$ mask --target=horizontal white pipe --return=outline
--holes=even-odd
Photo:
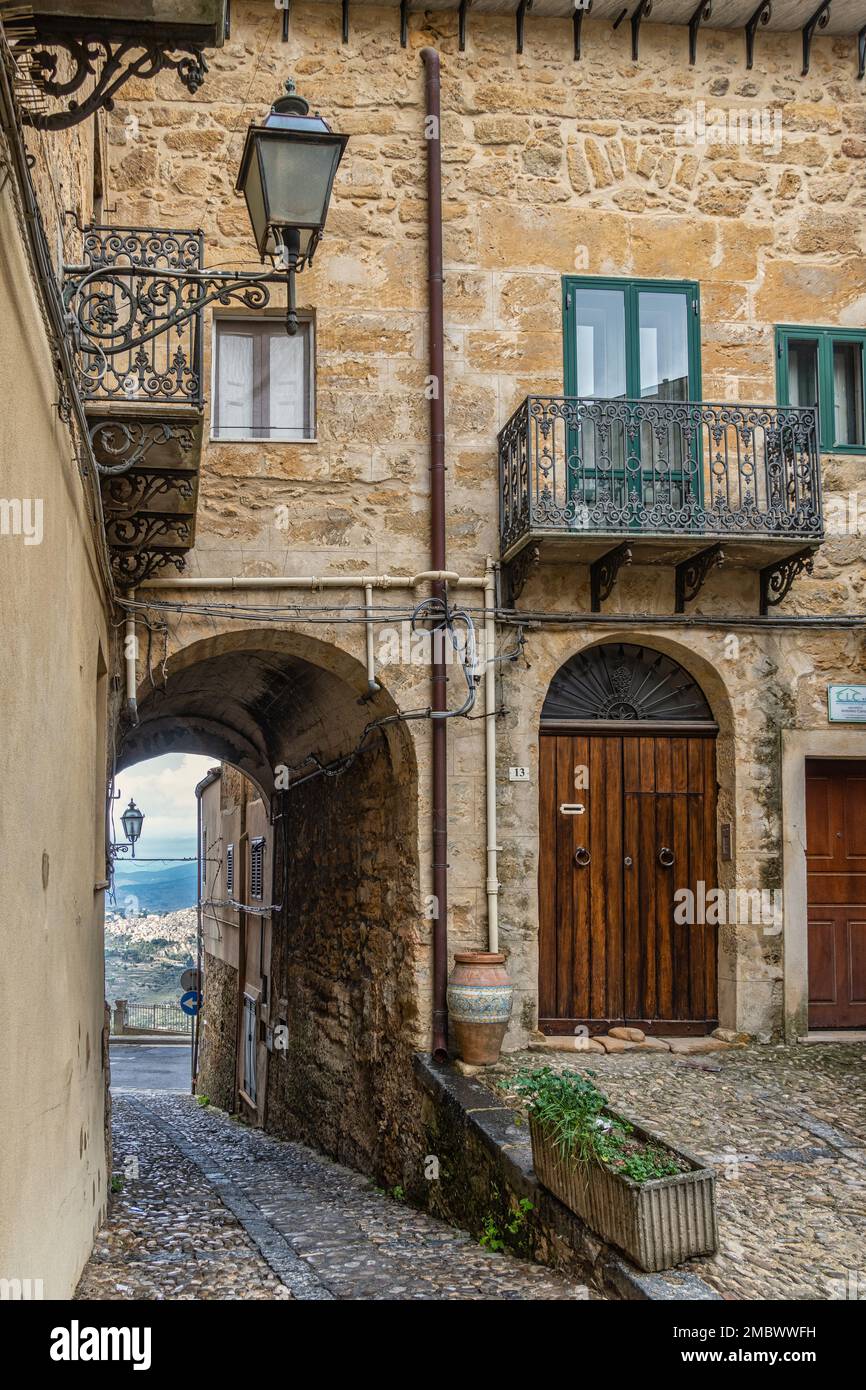
[[[426,582],[446,582],[455,587],[483,589],[487,581],[485,577],[463,576],[451,571],[426,571],[413,576],[387,575],[272,576],[258,577],[184,577],[149,580],[139,586],[140,590],[222,590],[241,591],[264,590],[311,590],[373,587],[379,589],[399,588],[414,589]]]

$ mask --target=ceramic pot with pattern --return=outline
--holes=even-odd
[[[454,957],[455,964],[448,983],[447,998],[451,1029],[463,1062],[475,1065],[488,1065],[497,1062],[512,1009],[513,989],[505,969],[505,956],[499,953],[479,952],[457,952]]]

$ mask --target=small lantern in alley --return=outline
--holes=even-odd
[[[135,844],[140,837],[144,816],[140,809],[135,805],[134,800],[130,798],[130,803],[122,815],[121,820],[126,837],[132,847],[132,857],[135,858]]]
[[[262,259],[270,258],[289,273],[289,306],[286,329],[291,333],[298,331],[294,302],[294,275],[311,262],[325,225],[335,174],[349,137],[334,133],[320,116],[309,114],[309,103],[295,92],[292,81],[285,83],[287,95],[277,100],[262,125],[251,125],[246,137],[236,188],[244,193],[256,243]]]

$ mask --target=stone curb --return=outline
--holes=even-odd
[[[235,1183],[223,1173],[213,1168],[194,1145],[180,1135],[148,1107],[125,1091],[124,1102],[139,1112],[145,1120],[164,1133],[183,1156],[197,1167],[215,1190],[223,1203],[232,1213],[249,1236],[270,1268],[296,1300],[335,1301],[335,1296],[303,1259],[297,1255],[288,1241],[262,1214]]]
[[[462,1112],[462,1123],[474,1133],[494,1162],[502,1182],[518,1199],[526,1197],[532,1202],[537,1223],[557,1242],[564,1244],[589,1271],[593,1283],[609,1295],[623,1300],[682,1301],[722,1301],[720,1294],[697,1275],[680,1269],[646,1274],[601,1241],[577,1217],[540,1185],[534,1173],[528,1127],[516,1125],[512,1107],[497,1104],[487,1085],[459,1073],[450,1063],[437,1063],[427,1054],[414,1054],[414,1074],[423,1088],[439,1105]]]

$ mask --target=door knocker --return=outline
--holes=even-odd
[[[659,852],[659,862],[664,867],[671,867],[675,861],[675,856],[672,850],[667,847],[662,847]]]
[[[574,853],[574,861],[578,866],[585,867],[590,863],[591,855],[589,850],[582,846],[576,849]]]

